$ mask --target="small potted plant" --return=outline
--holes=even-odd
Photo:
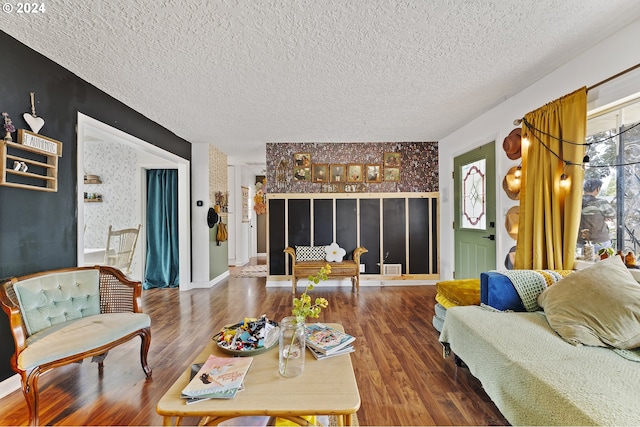
[[[602,248],[598,250],[598,256],[599,254],[601,260],[603,260],[610,257],[614,255],[615,253],[614,249],[610,247],[606,248]]]

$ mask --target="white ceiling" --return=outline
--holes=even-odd
[[[250,164],[264,163],[265,142],[345,142],[436,141],[542,77],[640,16],[638,0],[196,0],[43,0],[46,12],[37,14],[0,13],[0,29],[192,143],[212,143],[228,155]],[[12,58],[3,57],[4,67]]]

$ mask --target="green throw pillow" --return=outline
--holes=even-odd
[[[587,268],[576,271],[545,290],[538,296],[538,303],[544,310],[550,326],[565,340],[573,345],[608,346],[623,349],[629,349],[640,347],[640,287],[626,267],[618,255],[598,262]]]

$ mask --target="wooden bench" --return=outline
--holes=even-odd
[[[38,425],[39,417],[38,379],[41,374],[54,368],[80,361],[88,357],[93,357],[102,372],[104,359],[109,350],[137,336],[141,337],[140,360],[146,377],[150,379],[152,372],[147,363],[147,356],[151,340],[150,317],[141,310],[141,283],[129,280],[120,270],[106,266],[96,266],[52,270],[10,279],[0,286],[0,306],[8,316],[15,349],[10,361],[13,370],[21,375],[22,390],[29,410],[30,425]]]
[[[351,278],[352,284],[352,289],[359,293],[360,277],[360,256],[369,251],[363,247],[359,247],[354,250],[352,260],[344,260],[340,262],[329,262],[322,260],[296,261],[296,250],[291,247],[287,247],[283,251],[290,256],[292,261],[291,275],[292,289],[294,295],[296,291],[297,280],[301,278],[307,278],[311,275],[315,275],[324,265],[329,264],[331,268],[331,272],[328,276],[331,278]]]

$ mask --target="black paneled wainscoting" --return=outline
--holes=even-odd
[[[273,280],[286,277],[290,272],[290,263],[283,250],[288,246],[304,245],[323,246],[335,242],[346,250],[348,259],[356,247],[362,246],[369,250],[360,258],[364,267],[363,280],[368,275],[379,278],[405,280],[437,280],[439,276],[439,202],[438,193],[427,193],[307,194],[268,194],[268,256],[269,278]],[[401,274],[389,274],[390,269],[385,270],[385,265],[400,266]]]

